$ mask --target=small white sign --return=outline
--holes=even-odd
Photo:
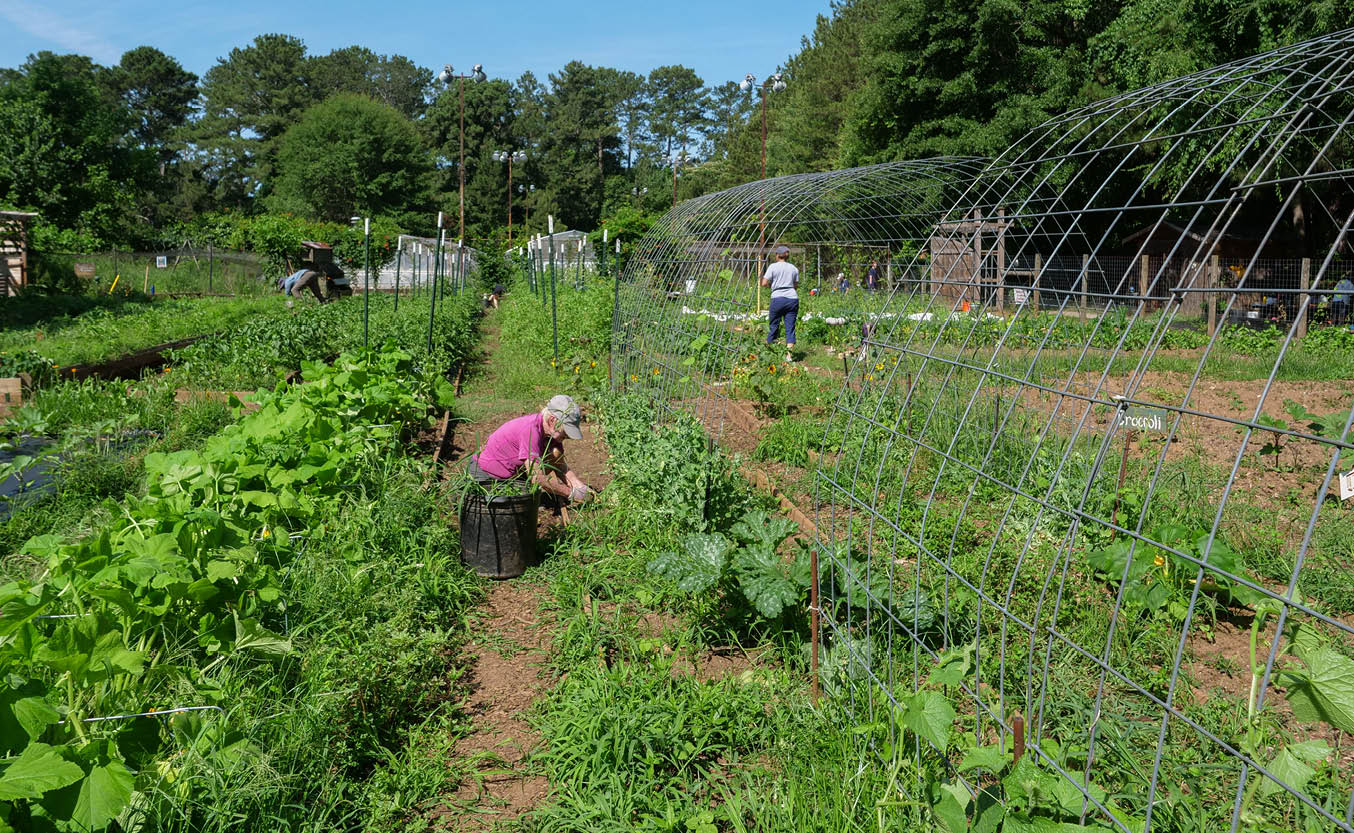
[[[1339,482],[1340,498],[1342,501],[1354,498],[1354,469],[1349,472],[1339,474]]]
[[[167,256],[163,255],[157,255],[156,258],[156,268],[168,268],[168,260]]]
[[[1145,407],[1131,407],[1119,414],[1118,428],[1142,430],[1146,432],[1163,433],[1167,430],[1169,415],[1165,409],[1161,409]]]
[[[1025,289],[1013,288],[1014,303],[1018,306],[1027,304],[1029,297],[1029,291]]]

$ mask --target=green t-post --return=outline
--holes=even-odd
[[[429,317],[427,347],[428,357],[432,356],[433,335],[438,278],[442,253],[444,233],[442,229],[442,215],[439,211],[438,220],[438,238],[436,248],[435,260],[433,266],[431,290],[429,296],[430,310]]]
[[[554,366],[558,375],[559,367],[557,313],[557,283],[555,263],[555,250],[553,236],[553,217],[550,217],[550,285],[553,345],[554,351]]]
[[[369,308],[370,286],[370,218],[365,218],[364,225],[364,349],[369,347]]]

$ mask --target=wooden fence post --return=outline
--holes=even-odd
[[[1004,208],[998,210],[997,264],[996,287],[996,304],[999,314],[1004,314],[1006,255],[1004,240],[1004,233],[1006,225]]]
[[[1300,287],[1303,292],[1298,299],[1298,316],[1296,333],[1297,339],[1306,338],[1308,324],[1308,315],[1307,308],[1311,305],[1306,292],[1310,289],[1311,269],[1311,259],[1303,257],[1301,261],[1300,274]]]
[[[1149,256],[1144,254],[1140,259],[1140,269],[1138,293],[1143,312],[1147,312],[1147,300],[1148,282],[1150,269]]]
[[[1205,292],[1207,307],[1208,334],[1211,339],[1216,330],[1216,317],[1217,307],[1213,292]],[[1215,254],[1211,257],[1207,280],[1207,288],[1211,290],[1218,287],[1220,282],[1220,256]]]
[[[1082,260],[1081,287],[1080,310],[1080,317],[1083,323],[1085,322],[1088,308],[1088,287],[1087,287],[1089,276],[1089,254],[1084,254]]]
[[[1040,309],[1040,293],[1038,288],[1042,273],[1042,258],[1041,254],[1036,253],[1034,257],[1034,272],[1033,279],[1031,283],[1031,291],[1029,302],[1031,305],[1031,311],[1037,313]]]

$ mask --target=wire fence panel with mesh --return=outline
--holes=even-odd
[[[757,283],[773,245],[782,245],[824,297],[804,301],[804,310],[860,323],[862,337],[828,413],[814,473],[822,644],[814,648],[824,689],[859,725],[880,756],[910,758],[911,800],[938,818],[1068,822],[1119,830],[1354,829],[1354,517],[1341,482],[1354,492],[1354,334],[1348,332],[1354,192],[1354,31],[1342,32],[1103,100],[1045,122],[995,160],[934,159],[760,181],[678,205],[645,237],[618,284],[611,374],[616,389],[642,389],[663,408],[699,415],[717,442],[724,434],[740,354],[763,333],[767,301]],[[834,273],[858,276],[865,257],[888,263],[888,293],[831,292]]]

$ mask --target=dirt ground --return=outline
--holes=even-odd
[[[549,632],[538,611],[542,588],[518,580],[495,582],[483,607],[473,619],[472,631],[480,635],[467,645],[467,653],[472,659],[467,678],[470,693],[464,705],[473,722],[473,731],[459,741],[454,754],[475,764],[477,777],[467,782],[433,815],[439,829],[459,831],[488,831],[502,820],[513,819],[537,805],[548,793],[548,780],[532,771],[528,759],[541,740],[524,718],[535,700],[553,685],[547,666],[550,643]]]
[[[549,785],[545,777],[534,770],[530,758],[542,741],[526,719],[532,705],[556,683],[548,667],[551,621],[541,609],[549,589],[524,577],[494,582],[485,603],[472,618],[472,640],[467,646],[469,695],[464,705],[472,720],[472,732],[457,743],[456,757],[473,762],[477,776],[463,785],[430,814],[435,829],[451,831],[488,831],[531,810],[548,796]],[[473,422],[454,425],[444,460],[442,478],[452,478],[498,426],[522,413],[500,410]],[[590,485],[599,490],[610,482],[605,445],[595,424],[585,420],[582,440],[565,443],[566,462]],[[547,541],[567,520],[567,510],[542,508],[538,517],[538,537]]]

